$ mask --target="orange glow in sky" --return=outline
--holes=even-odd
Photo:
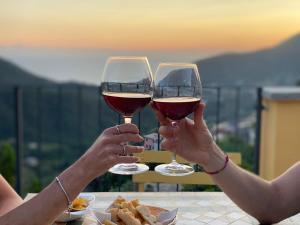
[[[270,46],[290,36],[300,32],[300,1],[294,0],[228,0],[224,1],[216,0],[154,0],[150,1],[140,0],[111,0],[107,1],[95,0],[84,0],[80,1],[74,0],[28,0],[24,1],[10,0],[2,0],[0,4],[0,46],[7,46],[13,45],[47,47],[80,48],[136,49],[166,49],[170,50],[191,49],[212,49],[251,50]]]

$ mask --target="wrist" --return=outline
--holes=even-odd
[[[65,170],[58,176],[61,183],[62,183],[63,187],[70,199],[71,200],[73,200],[78,194],[81,191],[86,187],[91,180],[92,180],[90,175],[88,174],[84,168],[84,166],[80,160],[78,160],[73,164]],[[58,186],[57,184],[54,185]]]
[[[218,147],[216,143],[213,143],[211,150],[208,153],[208,159],[206,162],[201,165],[205,171],[217,171],[224,166],[224,164],[226,160],[227,155]]]
[[[86,154],[85,154],[77,160],[73,165],[72,167],[73,167],[75,171],[81,179],[88,183],[92,181],[92,180],[96,178],[97,174],[95,174],[96,170],[91,167],[90,159],[89,161]]]

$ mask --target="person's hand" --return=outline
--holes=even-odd
[[[183,119],[178,122],[173,122],[167,118],[162,115],[159,111],[155,110],[158,119],[159,119],[161,126],[159,132],[164,138],[161,144],[161,147],[172,152],[175,152],[187,160],[201,165],[210,169],[212,157],[211,156],[212,152],[218,149],[216,145],[213,140],[211,133],[210,133],[204,120],[203,119],[203,114],[205,106],[204,103],[200,103],[197,107],[194,112],[194,120],[189,119],[187,118]]]
[[[89,149],[80,159],[88,167],[87,170],[92,170],[94,178],[103,174],[110,168],[116,164],[121,163],[134,163],[138,161],[138,157],[130,156],[130,154],[135,153],[139,153],[143,151],[145,147],[128,145],[124,145],[124,143],[129,142],[142,142],[143,138],[139,135],[139,131],[136,125],[132,124],[123,124],[113,127],[109,128],[103,131],[103,132]]]

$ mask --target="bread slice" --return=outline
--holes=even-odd
[[[118,217],[127,225],[141,225],[141,222],[136,218],[135,218],[134,214],[127,209],[120,209],[118,212]]]
[[[121,204],[121,208],[126,209],[126,208],[131,212],[133,213],[136,218],[138,215],[138,213],[136,209],[133,205],[132,202],[122,202]]]
[[[119,225],[111,221],[107,220],[106,220],[102,223],[105,225]]]
[[[137,212],[138,211],[145,221],[151,225],[162,225],[162,223],[158,222],[158,218],[156,216],[152,215],[148,207],[141,205],[140,205],[136,207]]]
[[[118,216],[117,216],[119,209],[117,208],[112,208],[109,210],[111,214],[111,219],[113,222],[117,222],[118,220]]]

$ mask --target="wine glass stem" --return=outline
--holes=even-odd
[[[127,124],[131,124],[132,120],[132,117],[129,117],[123,116],[124,120],[124,123]],[[128,145],[129,142],[126,142],[122,144],[127,145]],[[130,155],[132,155],[131,153]]]
[[[176,152],[172,154],[172,163],[176,163]]]
[[[130,124],[132,120],[132,117],[125,117],[124,115],[124,123],[126,124]]]

